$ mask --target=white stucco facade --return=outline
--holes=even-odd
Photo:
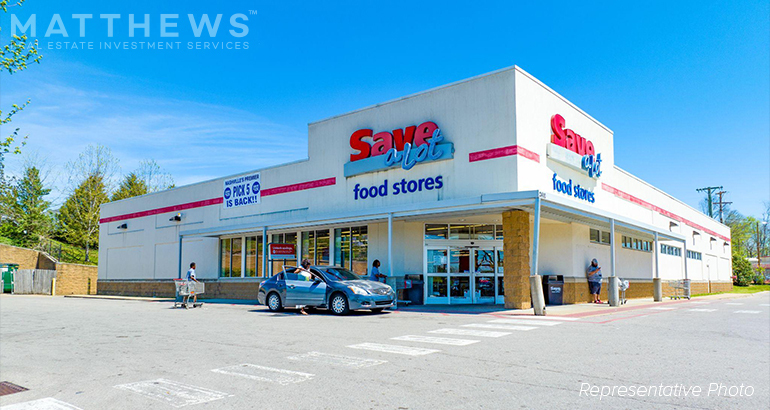
[[[616,274],[627,279],[651,280],[656,274],[665,279],[730,281],[730,229],[615,165],[613,132],[520,68],[513,67],[309,124],[308,159],[284,165],[246,172],[242,175],[260,174],[261,203],[230,208],[224,206],[223,182],[238,176],[230,176],[107,204],[102,207],[99,252],[99,280],[164,280],[177,278],[191,260],[197,263],[198,278],[226,280],[256,280],[270,274],[270,266],[258,257],[246,263],[246,238],[254,237],[263,244],[263,232],[298,234],[297,258],[308,252],[302,249],[302,231],[328,231],[328,247],[322,238],[315,245],[327,263],[349,263],[350,255],[339,261],[340,236],[348,227],[366,227],[365,258],[359,257],[362,268],[378,258],[383,264],[381,271],[390,275],[421,274],[427,276],[442,253],[430,251],[446,245],[449,268],[472,272],[446,272],[446,276],[470,274],[471,295],[458,301],[472,303],[480,296],[473,282],[475,268],[451,264],[455,250],[472,261],[482,260],[477,248],[501,253],[503,238],[495,231],[505,210],[519,209],[534,213],[535,198],[540,198],[541,214],[537,272],[584,279],[586,266],[593,257],[609,265],[611,245],[591,240],[591,229],[606,233],[615,222]],[[427,160],[406,171],[401,166],[346,176],[345,166],[358,151],[351,147],[351,137],[357,130],[370,129],[374,134],[418,126],[428,121],[436,123],[446,143],[452,143],[453,157],[433,161]],[[553,137],[552,120],[557,113],[566,121],[564,126],[590,141],[601,156],[601,174],[597,179],[548,155]],[[241,247],[240,278],[223,277],[221,238],[244,238],[239,242],[227,242]],[[426,224],[458,226],[459,236],[435,239],[426,236]],[[593,202],[555,191],[554,179],[586,189]],[[656,232],[661,244],[680,249],[679,256],[661,252],[661,245],[651,249],[645,242],[654,242]],[[414,182],[415,192],[395,193],[402,180]],[[463,228],[484,230],[491,225],[494,233],[465,235]],[[245,271],[249,263],[267,267],[249,277]],[[376,187],[377,197],[361,198],[360,189]],[[385,155],[366,159],[375,164],[384,163]],[[379,195],[386,180],[387,196]],[[556,154],[565,148],[551,147]]]

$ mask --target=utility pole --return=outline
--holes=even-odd
[[[713,206],[712,191],[721,190],[723,189],[722,185],[717,187],[708,187],[696,189],[697,192],[707,192],[708,214],[709,217],[713,218]]]
[[[720,191],[715,194],[719,196],[719,201],[715,203],[719,206],[719,215],[720,223],[724,223],[723,216],[724,205],[732,204],[732,202],[727,202],[723,201],[723,195],[727,193],[727,191]]]

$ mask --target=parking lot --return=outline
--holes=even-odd
[[[535,318],[516,311],[397,311],[374,315],[364,310],[341,318],[320,310],[305,317],[293,311],[271,314],[264,306],[212,304],[193,310],[173,309],[170,302],[0,295],[0,378],[29,390],[0,397],[2,409],[136,409],[211,408],[320,409],[616,408],[767,408],[770,379],[770,293],[749,296],[699,298],[695,301],[671,302],[564,317]],[[595,385],[599,392],[607,386],[660,386],[674,386],[660,395],[590,394]],[[692,386],[701,386],[702,394],[695,396]],[[729,387],[743,385],[740,395]]]

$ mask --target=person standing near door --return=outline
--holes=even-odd
[[[599,296],[601,290],[601,286],[602,276],[601,269],[598,265],[597,259],[593,259],[590,265],[587,270],[587,276],[589,288],[590,293],[593,295],[593,302],[598,304],[602,303]]]
[[[301,277],[306,281],[312,281],[313,275],[309,269],[311,265],[309,259],[304,259],[301,263],[300,268],[295,269],[294,273]],[[305,310],[305,305],[299,305],[301,315],[309,315]]]

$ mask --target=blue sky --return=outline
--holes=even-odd
[[[37,15],[37,36],[43,47],[44,63],[12,76],[0,74],[0,103],[5,110],[11,104],[31,97],[33,103],[12,123],[30,137],[25,152],[46,160],[52,171],[50,179],[64,182],[62,166],[92,142],[110,146],[126,172],[137,167],[140,160],[153,158],[173,175],[179,185],[304,158],[307,150],[307,123],[508,66],[517,64],[615,131],[616,164],[697,208],[701,196],[694,188],[723,184],[734,207],[745,214],[760,215],[770,197],[770,12],[767,1],[713,2],[494,2],[359,2],[230,1],[225,4],[192,0],[163,2],[139,0],[123,4],[76,0],[65,2],[30,0],[0,17],[4,44],[9,33],[11,12],[23,22],[33,13]],[[53,41],[121,41],[182,41],[181,50],[47,50],[47,42]],[[224,15],[216,38],[193,37],[186,14]],[[248,41],[248,50],[186,50],[186,41]],[[150,39],[128,37],[128,16],[150,14]],[[160,38],[161,13],[177,14],[179,38]],[[229,34],[229,17],[237,12],[247,16],[248,35],[237,39]],[[60,14],[69,37],[44,35],[53,14]],[[106,23],[98,14],[117,13],[114,38],[106,37]],[[79,23],[71,14],[94,14],[86,23],[86,36],[79,39]],[[8,168],[18,167],[22,158],[10,158]]]

